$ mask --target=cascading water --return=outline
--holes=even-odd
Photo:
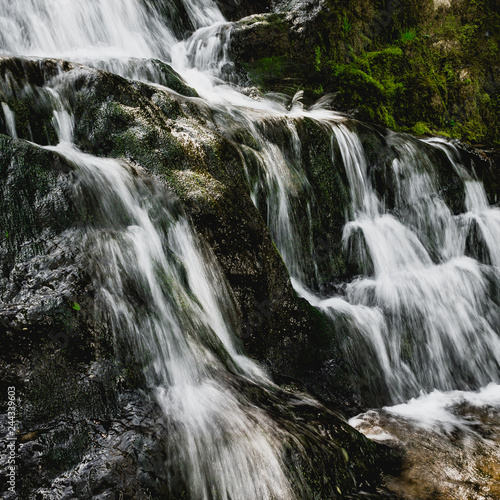
[[[111,315],[116,335],[125,335],[139,357],[148,360],[145,370],[146,380],[165,414],[170,427],[166,462],[174,464],[190,498],[259,499],[295,498],[301,487],[296,483],[293,489],[283,461],[284,431],[242,394],[235,392],[227,382],[231,375],[249,382],[263,388],[272,388],[272,383],[259,367],[239,352],[234,343],[233,305],[227,298],[230,294],[210,252],[197,241],[186,218],[178,214],[179,209],[160,189],[142,181],[140,171],[123,162],[94,157],[79,151],[73,143],[74,122],[70,104],[62,101],[55,77],[53,87],[47,83],[43,90],[26,89],[44,95],[53,105],[53,125],[59,139],[58,146],[46,146],[76,166],[75,200],[83,191],[98,201],[99,227],[80,236],[79,244],[88,260],[86,265],[97,279],[101,297]],[[2,52],[28,55],[65,57],[131,75],[129,58],[167,58],[177,39],[158,15],[147,16],[148,12],[139,0],[116,3],[108,0],[95,0],[85,5],[48,0],[21,6],[11,1],[0,8],[2,35],[0,45]],[[211,0],[185,3],[195,28],[225,20]],[[14,115],[6,103],[2,103],[8,134],[16,138]]]
[[[345,227],[346,242],[351,236],[353,227],[359,228],[373,264],[374,278],[359,279],[348,285],[347,298],[350,303],[379,308],[385,313],[387,325],[386,350],[392,362],[391,370],[384,375],[389,381],[397,374],[399,384],[388,384],[395,400],[401,401],[421,390],[436,388],[450,390],[456,387],[476,388],[491,381],[498,381],[499,354],[498,321],[499,306],[491,301],[489,291],[492,282],[498,284],[498,270],[487,266],[464,256],[467,227],[460,224],[461,217],[454,219],[444,202],[435,195],[436,189],[429,171],[431,167],[430,160],[415,147],[397,141],[395,145],[400,157],[393,161],[392,167],[402,180],[398,182],[396,206],[402,213],[405,205],[410,207],[409,218],[398,220],[391,215],[363,213]],[[405,356],[405,348],[411,351]],[[434,262],[430,252],[435,256]]]
[[[231,319],[232,305],[226,303],[229,292],[212,256],[196,239],[186,219],[158,186],[148,186],[141,179],[141,172],[123,162],[94,157],[81,152],[72,144],[74,124],[71,114],[66,110],[56,90],[50,89],[55,102],[54,122],[61,143],[47,148],[60,154],[77,167],[76,200],[81,192],[90,193],[98,201],[99,229],[87,231],[78,243],[90,260],[87,266],[98,280],[103,301],[111,312],[114,331],[126,335],[138,356],[149,360],[145,369],[147,382],[166,416],[170,426],[167,462],[175,462],[192,498],[263,499],[285,498],[294,499],[295,495],[281,459],[284,434],[266,415],[242,395],[237,395],[222,381],[233,373],[263,387],[273,386],[266,374],[254,363],[239,352],[234,343],[234,325]],[[134,290],[135,300],[130,299],[130,290]],[[216,376],[225,372],[225,378]]]
[[[4,115],[4,119],[5,117],[7,131],[11,137],[16,138],[17,138],[17,134],[15,124],[15,117],[12,111],[6,103],[2,103],[2,108]]]
[[[157,76],[152,59],[171,61],[172,50],[179,41],[180,34],[190,29],[204,28],[215,23],[224,23],[224,18],[214,1],[173,0],[161,3],[142,0],[127,0],[120,2],[112,0],[93,0],[84,4],[67,0],[29,0],[21,4],[14,2],[3,2],[0,12],[0,53],[39,57],[57,57],[109,70],[127,77],[139,79],[151,79],[151,72]],[[182,14],[186,19],[187,26],[176,29],[175,25]],[[134,63],[134,59],[141,59],[141,64]]]
[[[396,134],[388,136],[392,159],[390,167],[394,181],[394,207],[389,209],[378,195],[368,174],[369,166],[360,138],[342,117],[321,109],[306,111],[296,108],[284,115],[282,110],[241,113],[230,110],[219,122],[233,138],[235,130],[248,130],[257,144],[240,146],[250,169],[249,179],[253,200],[267,217],[268,225],[293,279],[296,290],[335,321],[343,317],[354,325],[345,343],[346,352],[355,353],[354,364],[369,367],[373,386],[385,385],[378,402],[401,402],[423,390],[465,388],[474,389],[499,380],[500,357],[499,318],[500,308],[492,288],[497,290],[500,278],[496,262],[500,237],[498,222],[500,210],[489,206],[482,185],[458,163],[457,153],[451,144],[434,141],[430,145],[446,152],[451,167],[463,181],[466,212],[455,216],[438,193],[437,170],[427,149]],[[346,286],[343,294],[334,297],[311,293],[308,288],[318,282],[318,263],[312,268],[306,264],[314,260],[314,230],[310,214],[324,208],[317,206],[313,189],[302,166],[301,142],[296,129],[304,119],[312,120],[332,136],[332,164],[342,163],[348,180],[351,203],[343,233],[344,251],[358,261],[358,266],[367,277],[356,279]],[[467,247],[473,225],[477,228],[473,248],[482,247],[487,258],[482,262],[471,258]],[[286,148],[277,146],[273,135],[276,128],[285,140]],[[337,157],[333,144],[338,146]],[[307,204],[296,202],[307,199]]]
[[[155,2],[92,0],[84,4],[60,0],[30,0],[22,3],[7,2],[0,5],[0,53],[37,57],[61,57],[114,71],[127,77],[154,80],[156,72],[138,69],[137,58],[148,68],[154,58],[170,63],[206,99],[219,130],[237,146],[245,165],[252,200],[263,213],[298,293],[335,322],[344,319],[350,326],[343,343],[361,372],[368,366],[384,389],[373,398],[378,404],[401,403],[423,391],[478,388],[500,380],[500,301],[500,209],[489,206],[482,186],[461,163],[453,145],[435,139],[424,144],[396,134],[387,135],[394,200],[391,206],[373,185],[370,161],[353,121],[320,107],[304,111],[299,98],[279,103],[274,99],[253,100],[223,82],[237,83],[228,56],[231,28],[212,0],[182,0],[191,27],[199,30],[183,42],[178,31],[166,25]],[[80,152],[73,143],[71,106],[61,98],[56,85],[43,89],[53,97],[54,125],[61,143],[48,147],[76,165],[77,190],[91,191],[99,202],[100,228],[86,232],[80,244],[89,250],[89,263],[97,279],[102,297],[112,314],[115,333],[126,335],[134,349],[147,356],[146,380],[172,425],[170,451],[193,498],[258,499],[293,499],[298,495],[282,462],[284,433],[267,415],[216,375],[240,377],[265,388],[273,385],[259,367],[240,353],[235,344],[225,283],[209,251],[198,242],[185,218],[161,189],[142,182],[140,169],[124,162],[94,157]],[[333,295],[319,292],[319,283],[335,277],[322,275],[322,263],[315,260],[315,217],[328,207],[319,206],[312,182],[303,166],[302,127],[310,122],[329,139],[329,164],[342,166],[348,185],[350,206],[344,207],[343,249],[355,260],[361,275],[344,286],[343,292]],[[443,152],[465,188],[464,212],[456,216],[439,193],[431,150]],[[8,133],[16,138],[15,115],[5,102],[1,105]],[[140,296],[130,300],[129,288],[138,291]]]
[[[66,57],[70,58],[91,56],[96,59],[103,57],[143,57],[147,58],[169,54],[165,47],[171,46],[175,39],[172,33],[156,18],[145,17],[147,12],[139,0],[127,0],[118,4],[110,0],[96,0],[85,4],[52,0],[31,0],[22,4],[15,2],[5,2],[2,7],[0,44],[3,53],[39,56]]]
[[[366,252],[361,263],[365,273],[372,276],[355,280],[347,286],[344,298],[351,304],[351,315],[360,332],[355,343],[368,344],[365,354],[375,353],[375,363],[368,358],[357,359],[358,363],[378,364],[392,401],[401,401],[434,388],[449,390],[459,387],[473,389],[498,380],[500,345],[498,326],[499,306],[491,294],[491,287],[498,287],[499,277],[498,269],[465,256],[467,238],[470,232],[470,221],[479,217],[483,225],[479,232],[489,254],[495,255],[500,237],[497,222],[500,210],[489,207],[481,185],[469,177],[465,182],[467,213],[454,217],[439,195],[433,180],[437,175],[428,156],[415,145],[406,143],[394,136],[394,146],[398,154],[391,165],[396,179],[396,205],[392,212],[401,214],[398,218],[388,211],[371,186],[359,139],[342,126],[333,128],[348,175],[353,203],[353,219],[345,225],[343,238],[346,250],[361,246]],[[322,297],[318,305],[335,318],[343,308],[332,306],[329,298]],[[366,307],[369,315],[378,314],[378,320],[370,322]],[[367,324],[372,324],[371,333],[366,334]],[[472,202],[479,210],[475,216]],[[370,265],[364,264],[367,256]]]
[[[466,212],[455,216],[438,193],[436,168],[426,149],[395,134],[388,137],[393,158],[390,167],[394,181],[394,208],[388,209],[376,193],[368,173],[369,165],[360,137],[349,128],[348,121],[328,111],[294,109],[287,114],[277,111],[239,113],[228,111],[220,122],[228,130],[248,130],[257,144],[240,146],[249,166],[257,163],[249,177],[253,200],[267,216],[268,225],[292,276],[297,291],[334,320],[346,316],[354,326],[346,343],[346,351],[356,352],[356,365],[375,368],[378,380],[373,380],[375,386],[383,380],[390,401],[398,402],[432,389],[477,388],[498,379],[500,364],[499,305],[491,294],[491,287],[498,287],[499,277],[496,261],[500,236],[498,221],[500,210],[488,206],[483,187],[457,161],[458,154],[450,144],[432,141],[432,146],[445,151],[451,166],[464,183]],[[342,163],[348,179],[351,203],[343,233],[344,250],[358,260],[359,267],[366,276],[349,283],[341,296],[331,297],[311,293],[308,288],[318,280],[307,268],[307,263],[314,259],[311,248],[314,244],[311,218],[301,218],[300,211],[309,213],[319,210],[307,174],[302,167],[301,144],[296,127],[305,119],[314,120],[319,127],[326,127],[338,149],[337,158],[332,144],[332,164]],[[472,225],[477,226],[475,246],[482,245],[488,258],[484,263],[466,256]],[[272,132],[278,127],[288,146],[282,149],[276,145]],[[297,198],[308,199],[306,207],[293,201]]]

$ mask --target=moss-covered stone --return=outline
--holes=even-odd
[[[86,271],[79,241],[86,228],[99,226],[98,199],[70,189],[75,167],[54,151],[0,135],[1,210],[8,214],[2,237],[2,299],[7,305],[0,314],[0,338],[5,349],[0,360],[1,373],[10,373],[4,382],[15,384],[23,401],[23,434],[26,446],[19,470],[43,471],[36,475],[25,473],[20,489],[26,496],[39,489],[68,498],[90,498],[116,490],[137,499],[147,494],[161,498],[177,498],[185,491],[181,483],[168,484],[154,472],[161,469],[168,444],[167,425],[153,404],[141,402],[142,410],[133,401],[142,385],[141,366],[148,360],[134,359],[110,333],[110,321]],[[20,69],[15,79],[19,87],[37,89],[48,83],[57,87],[64,102],[50,105],[65,105],[75,118],[75,143],[83,151],[128,162],[149,184],[166,185],[177,197],[199,234],[214,253],[237,302],[240,336],[250,355],[262,361],[273,373],[292,380],[314,370],[337,350],[333,335],[319,314],[295,295],[285,266],[258,211],[251,202],[243,160],[235,144],[220,134],[208,108],[196,99],[81,66],[56,61],[24,62],[2,63]],[[289,412],[287,400],[294,397],[276,390],[275,398],[266,390],[267,401],[257,395],[260,389],[242,379],[240,389],[281,424],[289,434],[287,465],[307,496],[329,498],[377,483],[379,470],[375,460],[384,456],[381,450],[354,432],[339,418],[323,408],[306,406]],[[312,139],[318,130],[306,123],[304,133],[311,140],[303,155],[317,183],[327,162],[328,148]],[[327,183],[322,193],[343,200],[343,181],[339,178]],[[359,447],[371,455],[371,460],[360,459],[357,453]],[[323,157],[323,165],[312,162],[314,154]],[[35,447],[40,451],[36,456],[28,452]]]
[[[0,134],[0,211],[2,218],[0,238],[0,264],[3,274],[7,275],[18,260],[18,255],[22,254],[22,259],[27,259],[35,256],[47,249],[54,237],[68,227],[71,221],[75,221],[79,216],[69,195],[67,177],[72,169],[71,165],[56,154],[31,145],[24,141],[15,140]]]
[[[70,186],[74,167],[55,152],[48,151],[23,140],[18,140],[0,135],[0,212],[2,216],[2,236],[0,240],[0,341],[2,345],[0,360],[0,388],[6,395],[8,387],[15,387],[17,399],[17,417],[20,435],[18,454],[19,477],[16,490],[21,498],[26,498],[49,480],[80,461],[91,448],[94,432],[85,422],[91,419],[108,419],[117,414],[118,385],[127,379],[126,371],[109,360],[115,346],[109,326],[95,314],[95,294],[90,278],[77,260],[77,251],[68,242],[68,236],[82,229],[88,222],[77,208]],[[27,450],[38,444],[37,454]],[[53,439],[45,440],[47,434],[53,434]],[[2,402],[1,412],[7,411]],[[43,469],[38,468],[43,458]],[[2,488],[5,477],[1,476]]]
[[[476,143],[500,144],[498,112],[499,100],[499,15],[492,1],[485,0],[469,3],[454,0],[435,9],[431,0],[404,0],[381,3],[371,0],[359,2],[306,2],[280,14],[268,15],[259,22],[240,21],[235,25],[231,49],[234,60],[246,67],[251,81],[265,91],[284,91],[292,94],[299,88],[305,89],[305,102],[312,102],[325,93],[335,93],[334,108],[348,112],[363,120],[419,135],[423,130],[442,133]]]
[[[274,0],[255,0],[251,1],[239,0],[215,0],[216,3],[226,19],[234,21],[253,14],[264,13],[272,10],[274,4]]]

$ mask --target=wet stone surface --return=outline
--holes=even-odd
[[[429,499],[450,500],[460,499],[477,500],[497,500],[500,496],[500,407],[491,405],[471,406],[464,402],[448,407],[446,411],[453,423],[443,421],[425,425],[412,419],[393,414],[384,410],[372,410],[351,420],[352,425],[367,436],[396,450],[403,456],[402,470],[400,475],[386,478],[386,488],[399,498],[407,500],[425,500]]]

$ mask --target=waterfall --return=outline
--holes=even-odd
[[[286,498],[293,499],[295,495],[282,462],[284,434],[269,417],[242,395],[237,395],[225,381],[233,374],[259,386],[271,388],[273,384],[258,366],[242,354],[235,344],[234,307],[227,299],[230,294],[213,256],[197,239],[175,202],[167,197],[159,186],[151,186],[141,179],[141,171],[124,162],[94,157],[79,151],[72,142],[74,120],[56,89],[50,89],[55,105],[53,120],[61,143],[46,148],[56,152],[76,166],[75,200],[83,193],[98,201],[99,228],[86,231],[78,243],[89,260],[86,266],[97,278],[101,297],[112,316],[113,328],[117,335],[126,335],[138,358],[148,360],[145,372],[150,391],[154,394],[170,425],[167,462],[175,462],[192,498],[224,498],[238,500]]]
[[[2,2],[0,6],[0,54],[64,58],[158,85],[151,60],[167,62],[195,89],[211,113],[212,125],[235,146],[244,164],[250,197],[263,217],[288,270],[297,293],[334,323],[346,325],[342,340],[343,355],[368,382],[374,404],[402,403],[430,391],[474,390],[500,381],[500,208],[489,206],[483,185],[465,165],[453,143],[441,140],[422,141],[390,132],[384,139],[388,153],[383,162],[393,199],[389,202],[375,187],[373,161],[366,150],[358,122],[319,105],[305,110],[299,93],[294,97],[268,96],[255,100],[244,93],[228,55],[232,24],[227,23],[213,0],[167,1],[163,8],[184,9],[188,27],[184,31],[168,24],[159,2],[142,0],[27,0]],[[276,388],[261,367],[244,355],[236,339],[235,308],[229,287],[211,251],[196,235],[179,204],[160,183],[155,183],[132,161],[99,158],[80,151],[73,139],[75,124],[72,105],[53,78],[35,97],[45,96],[52,104],[52,122],[59,144],[42,147],[58,154],[75,167],[73,193],[76,200],[91,192],[98,220],[96,226],[74,236],[95,279],[99,296],[110,312],[115,336],[126,339],[138,358],[145,359],[144,375],[149,389],[169,421],[168,461],[175,463],[192,499],[263,500],[303,498],[301,484],[286,468],[284,443],[292,435],[236,388],[241,380],[270,393]],[[328,165],[346,179],[348,204],[339,208],[333,198],[321,206],[312,173],[306,169],[306,127],[313,127],[326,145]],[[344,216],[338,248],[326,247],[326,257],[318,258],[316,221],[334,209]],[[440,190],[436,151],[443,155],[464,189],[463,209],[457,214]],[[2,109],[8,135],[17,138],[15,111],[2,101]],[[359,272],[332,272],[339,259],[335,252],[343,252]],[[334,292],[320,286],[340,278],[345,280]]]
[[[98,233],[86,235],[85,248],[91,248],[95,274],[100,277],[102,293],[113,317],[115,331],[125,332],[138,355],[148,356],[147,377],[150,387],[169,420],[172,430],[169,434],[171,456],[168,460],[177,461],[193,498],[210,498],[213,491],[217,491],[221,498],[241,499],[260,498],[294,498],[280,460],[281,453],[278,432],[266,416],[242,397],[235,396],[216,375],[219,371],[238,373],[261,385],[270,383],[258,367],[235,348],[230,320],[223,315],[224,281],[211,258],[199,248],[186,220],[182,218],[175,219],[166,207],[162,209],[158,202],[159,195],[134,180],[127,166],[115,161],[97,159],[79,152],[66,143],[55,149],[80,167],[81,182],[106,202],[102,205],[103,228]],[[131,302],[126,294],[129,287],[141,292],[138,304]],[[123,226],[115,224],[117,208],[126,222]],[[154,209],[155,220],[163,210],[160,222],[153,223],[151,213]],[[169,228],[163,235],[158,225]],[[259,466],[266,463],[265,473]]]
[[[261,368],[242,353],[236,342],[235,309],[230,292],[212,253],[194,234],[178,203],[161,187],[144,180],[140,168],[123,161],[99,158],[80,151],[73,142],[75,123],[70,101],[65,99],[68,89],[59,88],[57,76],[42,89],[13,87],[6,91],[32,93],[52,106],[52,124],[60,141],[57,146],[44,146],[61,156],[75,167],[74,199],[89,197],[96,201],[97,227],[67,237],[80,248],[87,267],[95,278],[100,299],[110,313],[115,336],[127,339],[135,358],[145,360],[144,375],[150,391],[163,411],[169,426],[166,462],[173,464],[190,498],[203,499],[216,498],[236,500],[271,499],[294,499],[301,489],[300,479],[292,484],[289,468],[285,467],[283,444],[292,436],[278,426],[273,419],[235,388],[243,381],[265,390],[274,390],[274,385]],[[93,0],[85,4],[54,0],[30,0],[29,4],[3,3],[0,9],[0,51],[5,54],[62,57],[115,71],[126,76],[136,76],[137,58],[169,60],[171,48],[179,41],[154,8],[139,0]],[[203,40],[208,25],[225,21],[212,0],[200,2],[183,1],[193,25],[200,28],[199,40]],[[15,138],[15,116],[6,103],[1,103],[8,131]]]
[[[140,57],[145,58],[165,56],[169,54],[164,47],[171,46],[175,40],[173,33],[163,25],[159,17],[147,16],[147,11],[140,0],[126,0],[118,3],[111,0],[93,0],[84,4],[79,2],[54,0],[28,0],[21,4],[17,2],[3,2],[0,13],[0,46],[3,53],[39,56],[65,57],[70,59],[91,57],[95,59],[103,57]]]
[[[372,398],[379,403],[401,402],[430,390],[476,389],[492,382],[499,383],[500,353],[500,305],[497,297],[500,281],[498,258],[500,235],[500,209],[488,205],[483,185],[459,162],[459,154],[453,144],[439,140],[423,142],[392,133],[387,138],[395,205],[389,208],[372,184],[369,161],[359,135],[348,120],[332,112],[319,108],[308,111],[296,107],[288,110],[277,102],[263,110],[243,112],[227,99],[232,99],[229,94],[225,103],[211,103],[214,108],[225,111],[218,123],[239,145],[247,164],[247,172],[252,198],[261,211],[291,275],[298,293],[336,322],[342,319],[352,325],[344,344],[345,354],[369,382]],[[297,131],[307,119],[331,136],[331,161],[333,165],[342,164],[348,181],[351,204],[346,212],[342,240],[345,253],[356,262],[363,275],[345,285],[342,294],[333,296],[317,292],[319,262],[314,257],[314,230],[311,215],[330,208],[318,206],[314,190],[303,166],[301,139]],[[434,148],[445,153],[449,166],[461,180],[465,195],[463,212],[455,215],[439,193],[438,168],[432,155]],[[254,143],[242,142],[235,136],[242,130],[250,131]]]
[[[409,216],[396,220],[393,215],[386,214],[357,218],[346,226],[346,239],[352,236],[352,225],[359,227],[374,266],[374,276],[353,281],[347,288],[347,300],[353,304],[381,308],[386,316],[385,350],[393,361],[389,371],[383,369],[394,400],[403,401],[423,390],[465,388],[474,389],[493,381],[498,382],[500,347],[498,324],[500,308],[491,295],[491,286],[498,287],[499,271],[494,262],[479,262],[465,255],[467,237],[470,231],[470,221],[479,218],[484,224],[480,231],[488,252],[494,255],[497,251],[500,235],[497,222],[500,210],[488,207],[484,193],[478,181],[465,179],[466,201],[466,213],[453,217],[449,209],[437,195],[434,183],[437,173],[430,160],[416,145],[402,144],[398,141],[399,159],[393,161],[394,173],[405,172],[398,184],[399,199],[396,207],[403,213],[403,205],[411,203]],[[483,199],[471,206],[471,186]],[[463,172],[462,168],[454,162],[456,172]],[[397,385],[392,381],[395,375],[400,378]],[[421,164],[429,168],[422,172]],[[407,348],[409,352],[405,359],[404,352]],[[461,224],[465,218],[469,224]],[[434,258],[429,253],[432,249]]]
[[[6,129],[9,135],[14,138],[17,138],[17,135],[15,123],[15,118],[14,114],[10,108],[7,104],[7,103],[2,102],[2,108],[4,115],[4,116],[6,123]]]
[[[426,149],[395,134],[389,137],[394,156],[390,167],[394,177],[395,207],[389,209],[376,193],[368,173],[368,162],[358,135],[336,117],[321,117],[321,123],[330,127],[332,138],[339,147],[340,158],[331,158],[334,164],[340,160],[345,168],[350,189],[351,206],[343,232],[344,251],[357,259],[364,275],[347,284],[343,295],[331,296],[309,292],[303,263],[312,257],[304,248],[300,257],[290,250],[301,251],[296,242],[310,238],[311,227],[293,225],[295,215],[291,209],[268,211],[268,217],[275,218],[268,224],[293,277],[297,292],[336,321],[346,317],[353,326],[345,343],[345,352],[360,369],[377,376],[371,380],[373,392],[382,382],[386,395],[378,397],[379,402],[402,402],[427,390],[478,389],[493,381],[499,383],[500,353],[500,305],[496,297],[500,279],[497,256],[500,238],[499,209],[488,205],[483,186],[458,163],[458,154],[452,144],[432,141],[431,146],[446,151],[452,167],[462,179],[465,192],[465,212],[455,216],[438,193],[436,182],[439,173]],[[276,208],[276,200],[293,198],[293,190],[283,183],[272,183],[267,179],[267,197]],[[487,257],[481,261],[466,251],[474,227],[475,231],[473,247],[482,246]],[[264,167],[269,176],[276,168],[276,155]],[[303,172],[302,186],[307,186],[307,178]],[[297,168],[287,162],[289,173]],[[290,235],[288,240],[282,233]]]
[[[6,1],[0,7],[0,54],[42,57],[55,57],[83,63],[96,67],[107,69],[127,77],[139,78],[145,74],[151,76],[144,68],[136,68],[131,62],[135,59],[143,60],[141,65],[151,69],[151,58],[170,62],[173,48],[180,40],[179,30],[175,26],[183,12],[191,29],[203,28],[216,23],[224,23],[224,18],[213,0],[168,0],[164,2],[140,0],[91,0],[85,3],[68,0],[27,0],[22,3]]]

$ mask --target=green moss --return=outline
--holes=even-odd
[[[66,229],[72,220],[78,219],[79,215],[74,209],[66,191],[61,188],[61,172],[70,170],[71,166],[55,153],[44,150],[25,141],[12,139],[6,136],[0,135],[0,212],[2,216],[2,223],[0,235],[0,247],[5,247],[8,251],[1,254],[0,270],[7,272],[21,252],[25,259],[43,252],[48,238]],[[45,229],[46,233],[44,239],[40,236]]]
[[[154,64],[156,70],[161,76],[160,83],[169,88],[177,92],[182,95],[190,97],[198,97],[198,93],[192,88],[185,84],[181,78],[171,67],[159,60],[152,60],[153,66]]]
[[[269,79],[280,78],[284,76],[288,63],[288,59],[283,56],[273,56],[271,57],[266,57],[259,59],[254,63],[247,64],[246,68],[252,80],[262,85],[265,85]]]
[[[381,123],[386,126],[392,129],[398,129],[398,126],[394,118],[388,108],[385,105],[381,105],[376,108],[376,113],[374,121],[375,122]]]
[[[372,0],[364,0],[354,5],[344,6],[332,1],[311,22],[311,27],[305,22],[302,34],[294,38],[294,28],[290,27],[291,34],[288,44],[266,37],[265,58],[259,58],[259,50],[248,54],[258,62],[247,63],[251,79],[266,90],[287,90],[284,81],[304,89],[307,96],[315,100],[320,92],[336,94],[334,104],[339,110],[354,114],[358,118],[400,130],[415,133],[424,129],[475,142],[488,142],[494,145],[500,144],[498,109],[500,25],[500,15],[489,0],[473,2],[452,2],[451,6],[435,9],[432,0],[400,0],[393,9]]]
[[[416,31],[413,29],[408,29],[401,32],[400,38],[401,42],[406,43],[412,42],[416,37]]]
[[[319,72],[321,68],[322,65],[321,60],[321,50],[319,46],[316,46],[315,49],[315,60],[314,64],[315,70]]]
[[[343,36],[346,37],[348,36],[352,29],[352,23],[350,22],[348,17],[346,13],[344,13],[344,15],[342,19],[342,26],[341,24],[342,32]]]
[[[424,135],[431,132],[427,125],[425,123],[421,122],[417,122],[412,128],[413,133],[418,136]]]
[[[376,80],[368,74],[352,65],[332,65],[333,76],[339,79],[339,85],[346,84],[358,89],[364,94],[368,95],[369,93],[374,92],[374,99],[384,96],[384,87]]]
[[[16,130],[18,137],[33,141],[39,144],[57,144],[58,141],[56,133],[52,123],[53,112],[47,101],[47,96],[42,96],[38,99],[34,99],[28,94],[19,96],[2,97],[0,91],[0,100],[4,100],[11,110],[15,119]]]

